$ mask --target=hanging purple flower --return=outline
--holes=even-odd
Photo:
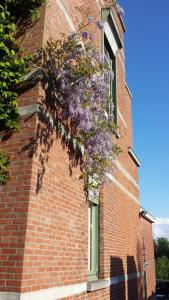
[[[94,40],[94,36],[91,32],[89,37],[90,41],[93,41]]]
[[[97,79],[97,76],[98,75],[94,74],[92,76],[92,80],[94,83]]]
[[[79,55],[83,53],[83,50],[81,45],[78,45],[77,50],[77,54],[79,54]]]
[[[83,31],[82,34],[83,39],[86,40],[88,39],[88,32],[87,31]]]
[[[88,22],[91,23],[93,22],[93,17],[91,16],[88,17]]]
[[[69,41],[70,40],[74,38],[75,36],[75,32],[72,31],[68,36]]]
[[[114,72],[111,70],[109,70],[108,73],[112,81],[113,79],[114,81]]]
[[[103,63],[104,61],[104,59],[102,55],[98,54],[97,55],[96,53],[95,58],[99,63]]]
[[[125,13],[124,9],[119,5],[117,3],[116,8],[117,12],[120,17],[124,17]]]
[[[104,28],[104,23],[101,21],[97,21],[96,23],[98,27],[100,30]]]
[[[107,84],[109,81],[109,75],[108,71],[105,71],[104,74],[104,79]]]
[[[90,90],[91,88],[91,83],[87,83],[86,88],[86,89]]]
[[[93,55],[93,50],[91,49],[90,48],[87,52],[88,59],[89,57],[90,59]]]
[[[109,81],[115,79],[112,70],[105,70],[104,65],[104,58],[95,48],[93,41],[94,36],[84,28],[84,31],[76,33],[72,32],[60,47],[61,52],[64,48],[65,54],[65,61],[62,62],[61,67],[58,66],[57,56],[53,58],[49,51],[49,61],[47,65],[50,74],[52,73],[53,94],[56,98],[56,105],[62,105],[57,109],[62,118],[64,126],[70,122],[70,129],[76,140],[80,142],[83,146],[84,171],[86,176],[91,176],[94,180],[98,181],[98,186],[102,181],[112,153],[113,144],[112,140],[113,118],[113,105],[111,105],[112,112],[112,116],[105,114],[109,97]],[[99,29],[103,29],[105,24],[101,21],[97,21],[97,25]],[[93,23],[93,19],[90,15],[88,19],[88,24]],[[59,94],[60,98],[58,102],[58,96],[57,89],[62,93]],[[82,44],[81,39],[88,42]]]
[[[61,88],[63,89],[61,90],[65,90],[66,87],[65,82],[62,82]]]

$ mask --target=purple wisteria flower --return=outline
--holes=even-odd
[[[93,51],[94,50],[90,49],[87,51],[87,57],[90,58],[93,56]]]
[[[76,50],[78,55],[81,55],[83,52],[82,46],[80,45],[78,45]]]
[[[111,70],[109,70],[108,73],[112,81],[113,79],[114,81],[114,72]]]
[[[75,36],[75,32],[72,31],[68,36],[69,41],[70,40],[74,38]]]
[[[91,130],[92,125],[90,113],[89,111],[85,109],[86,110],[82,110],[81,113],[81,118],[79,123],[79,127],[82,131],[87,132]]]
[[[92,75],[92,80],[93,82],[97,81],[97,75],[95,74]]]
[[[117,3],[116,8],[117,12],[120,17],[124,17],[125,13],[124,9],[118,4]]]
[[[89,36],[90,41],[94,41],[94,36],[91,32]]]
[[[63,89],[61,90],[65,90],[66,86],[65,82],[62,82],[61,88]]]
[[[95,136],[88,140],[86,146],[87,151],[90,156],[95,155],[105,158],[110,155],[110,154],[112,150],[112,145],[110,135],[106,132],[98,132]]]
[[[98,54],[97,55],[96,53],[95,58],[99,63],[103,63],[104,61],[104,59],[102,55]]]
[[[83,39],[86,40],[88,39],[88,32],[87,31],[83,31],[82,34]]]
[[[89,90],[90,90],[92,86],[91,87],[91,83],[88,82],[86,85],[86,89]]]
[[[105,71],[104,74],[104,79],[107,84],[109,81],[109,75],[108,71]]]
[[[114,123],[113,116],[113,105],[109,108],[112,110],[111,115],[105,115],[109,100],[109,81],[114,79],[114,74],[112,70],[104,68],[104,59],[94,46],[92,33],[88,32],[85,27],[84,32],[71,33],[66,41],[64,41],[60,48],[61,51],[65,50],[65,57],[63,61],[60,57],[54,57],[50,56],[52,52],[49,51],[49,61],[46,67],[51,75],[53,92],[56,99],[56,107],[58,104],[58,111],[63,127],[67,126],[71,133],[80,145],[83,145],[83,165],[85,177],[90,176],[100,184],[103,180],[107,166],[109,165],[109,159],[111,156],[113,147],[112,132]],[[103,29],[105,24],[101,21],[97,21],[97,25],[99,29]],[[87,23],[92,23],[94,19],[90,16]],[[82,45],[83,38],[83,47]]]
[[[88,22],[91,23],[93,22],[93,17],[91,16],[88,17]]]
[[[98,27],[100,30],[104,28],[104,23],[101,21],[97,21],[96,23]]]

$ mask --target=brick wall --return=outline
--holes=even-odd
[[[21,129],[10,136],[2,133],[0,146],[8,151],[11,157],[10,180],[7,185],[0,187],[0,211],[1,215],[0,222],[1,231],[0,236],[1,249],[0,258],[0,292],[23,292],[32,292],[86,283],[88,279],[87,275],[88,261],[88,208],[79,166],[75,166],[70,173],[70,159],[67,147],[63,145],[54,128],[39,114],[27,114],[28,105],[33,110],[37,103],[41,103],[44,110],[50,113],[50,99],[44,92],[39,83],[35,88],[19,96],[19,104],[26,109],[24,114],[21,118]],[[110,179],[102,188],[100,202],[100,279],[121,278],[120,284],[114,283],[107,288],[89,293],[85,292],[80,295],[67,297],[63,299],[98,299],[129,300],[142,299],[143,289],[142,277],[134,278],[142,269],[140,254],[140,231],[139,208],[138,171],[134,162],[128,154],[128,147],[132,147],[132,136],[131,97],[126,87],[124,52],[123,48],[117,53],[117,67],[118,125],[121,136],[117,141],[122,150],[122,152],[113,166]],[[101,7],[103,1],[83,1],[50,0],[42,9],[40,19],[23,38],[27,35],[26,44],[27,51],[33,51],[45,44],[46,40],[51,36],[58,38],[60,32],[70,33],[76,25],[74,6],[83,5],[90,8],[93,15],[97,14]],[[115,11],[113,12],[122,41],[124,33],[121,22]],[[96,44],[101,45],[101,35],[99,31],[95,33],[97,37]],[[5,293],[0,293],[0,298],[4,297]],[[36,299],[46,299],[42,297]]]

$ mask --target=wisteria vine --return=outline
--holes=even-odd
[[[97,189],[103,181],[110,165],[110,159],[113,155],[118,153],[118,147],[113,141],[112,134],[116,127],[114,121],[113,112],[114,108],[111,104],[112,111],[107,113],[108,102],[112,100],[109,95],[109,79],[114,80],[114,75],[112,70],[105,67],[103,57],[96,49],[94,45],[94,38],[93,34],[86,30],[87,25],[94,22],[93,18],[90,16],[84,28],[71,33],[67,38],[64,34],[62,40],[53,41],[52,39],[47,42],[47,46],[43,50],[43,65],[48,81],[48,87],[53,97],[57,112],[57,117],[60,123],[64,133],[68,128],[69,134],[69,139],[73,139],[75,147],[80,148],[83,155],[83,165],[82,163],[83,175],[86,189]],[[97,21],[96,26],[101,30],[104,26],[103,21]]]

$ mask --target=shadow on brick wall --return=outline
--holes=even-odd
[[[138,241],[137,246],[137,263],[138,267],[137,271],[141,274],[142,273],[143,265],[143,259],[144,261],[143,252],[143,243],[142,239]],[[144,278],[145,277],[141,276],[140,277],[138,280],[138,299],[145,299],[146,290],[145,289],[144,282]]]
[[[138,287],[137,270],[135,260],[133,256],[127,256],[127,271],[128,277],[127,284],[128,300],[138,300],[139,298],[138,291]]]
[[[127,270],[126,275],[124,269],[123,261],[120,257],[112,256],[110,258],[110,275],[111,279],[110,294],[110,300],[139,300],[143,298],[139,296],[141,295],[138,291],[139,286],[138,282],[137,273],[137,269],[134,257],[132,256],[127,256]]]
[[[110,259],[110,276],[112,279],[112,283],[110,287],[110,300],[126,300],[126,294],[125,290],[126,286],[125,287],[126,281],[125,283],[124,269],[123,262],[121,258],[115,256],[111,256]]]
[[[42,187],[43,183],[43,178],[46,171],[47,166],[49,159],[49,155],[55,141],[58,140],[61,144],[64,151],[66,151],[69,159],[69,172],[71,177],[74,168],[78,166],[82,169],[82,155],[81,150],[74,140],[73,126],[71,126],[69,118],[67,116],[63,117],[63,114],[61,110],[60,111],[56,109],[56,100],[52,99],[51,93],[47,89],[45,92],[45,96],[41,96],[38,106],[37,114],[38,120],[36,128],[35,137],[31,138],[28,144],[22,148],[22,151],[28,151],[30,157],[35,156],[39,162],[39,166],[37,174],[37,179],[36,190],[37,194]]]

